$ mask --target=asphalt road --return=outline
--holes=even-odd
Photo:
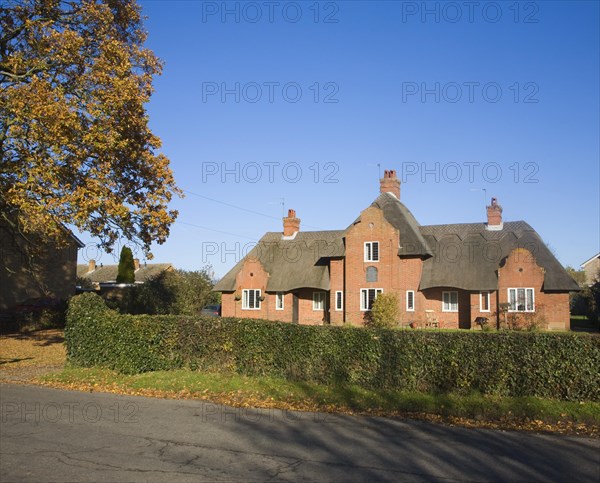
[[[421,422],[272,410],[238,409],[192,400],[169,400],[56,390],[42,387],[0,384],[0,481],[259,481],[328,481],[340,482],[363,481],[521,481],[600,482],[600,441],[588,438],[448,427]]]

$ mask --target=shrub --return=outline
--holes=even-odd
[[[376,328],[313,326],[244,319],[179,316],[145,316],[121,315],[107,308],[95,294],[84,294],[72,299],[68,312],[65,336],[69,361],[84,366],[96,365],[131,373],[183,367],[195,370],[284,377],[290,379],[335,385],[349,383],[372,389],[468,393],[473,391],[501,396],[531,396],[571,400],[600,400],[600,337],[584,334],[525,332],[405,331]]]
[[[173,321],[164,321],[147,316],[122,315],[106,306],[102,298],[92,293],[86,293],[72,298],[69,304],[65,329],[65,339],[67,347],[67,357],[72,363],[86,367],[97,366],[108,367],[126,373],[135,373],[176,368],[180,359],[174,350],[173,330],[176,326]]]
[[[369,323],[372,327],[387,328],[392,328],[398,326],[399,310],[399,304],[397,295],[394,293],[382,293],[377,296],[374,302],[369,318]]]
[[[197,315],[205,305],[220,303],[220,294],[212,291],[214,284],[209,275],[210,266],[198,271],[171,270],[162,272],[144,283],[125,287],[119,287],[112,289],[103,289],[102,295],[108,306],[122,313],[159,315]]]
[[[508,329],[522,331],[534,331],[546,327],[546,320],[540,313],[516,312],[506,314],[507,325]]]
[[[180,270],[166,271],[157,276],[140,286],[136,287],[133,296],[132,313],[163,314],[190,315],[198,315],[203,307],[210,304],[220,303],[220,294],[212,291],[214,285],[209,274],[210,267],[197,271],[188,271]]]

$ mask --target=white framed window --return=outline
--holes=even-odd
[[[413,312],[415,311],[415,292],[412,290],[408,290],[406,293],[406,311]]]
[[[368,311],[372,309],[373,303],[379,294],[383,293],[383,289],[379,288],[365,288],[360,290],[360,311]]]
[[[488,291],[484,291],[479,293],[480,299],[479,305],[480,307],[480,312],[490,312],[490,292]]]
[[[364,242],[364,262],[379,262],[379,242],[375,241],[369,242]]]
[[[324,310],[325,308],[325,299],[326,293],[324,292],[321,291],[317,292],[313,292],[313,310],[315,311],[320,310]]]
[[[261,306],[261,289],[244,289],[242,292],[242,310],[260,310]]]
[[[442,294],[443,301],[442,302],[442,312],[458,312],[458,291],[443,291]]]
[[[509,305],[508,312],[535,312],[534,288],[508,288],[508,299]]]
[[[276,292],[276,310],[284,310],[284,292]]]
[[[335,310],[338,311],[342,311],[343,309],[343,291],[336,291],[335,294]]]

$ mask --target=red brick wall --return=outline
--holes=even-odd
[[[397,254],[399,243],[398,231],[385,220],[382,210],[374,207],[369,207],[361,213],[360,222],[350,227],[346,234],[345,272],[346,272],[345,305],[346,321],[356,325],[364,325],[366,313],[360,310],[360,288],[382,288],[384,292],[390,292],[399,287],[400,260]],[[379,262],[364,262],[364,244],[368,241],[379,241]],[[371,266],[378,268],[378,282],[366,282],[366,269]]]
[[[497,324],[497,313],[498,295],[497,291],[490,291],[490,298],[489,311],[485,312],[481,310],[480,301],[480,292],[472,292],[470,295],[471,324],[471,328],[479,331],[482,327],[474,322],[477,317],[484,317],[488,319],[488,322],[492,328],[496,328]]]
[[[455,329],[465,327],[465,329],[470,317],[470,296],[468,292],[449,287],[436,287],[438,288],[427,289],[422,292],[423,302],[419,321],[426,321],[426,310],[432,310],[439,323],[439,328],[451,328]],[[458,291],[458,312],[443,312],[443,291]]]
[[[293,312],[293,292],[284,293],[284,310],[276,310],[276,293],[267,293],[266,289],[269,276],[259,261],[255,259],[247,259],[244,263],[236,278],[236,293],[222,293],[222,317],[232,317],[255,318],[292,322]],[[327,310],[313,310],[313,292],[317,289],[302,289],[294,292],[298,295],[298,322],[304,324],[321,324],[326,320]],[[243,289],[260,289],[264,299],[259,310],[242,309],[242,293]],[[235,300],[236,295],[240,295],[240,300]]]
[[[569,313],[569,293],[548,293],[542,292],[544,277],[544,269],[537,264],[534,257],[530,251],[524,248],[517,248],[510,253],[502,267],[498,270],[499,298],[499,303],[508,303],[508,288],[534,288],[535,313],[542,328],[568,330],[570,326]]]
[[[329,269],[330,279],[329,305],[330,311],[329,310],[330,323],[333,325],[340,325],[344,322],[345,304],[343,306],[344,311],[335,311],[335,291],[344,291],[344,260],[331,260]]]
[[[407,326],[411,322],[415,322],[421,325],[425,323],[425,308],[427,304],[426,298],[422,292],[418,291],[422,269],[422,260],[418,258],[399,259],[399,283],[397,287],[393,287],[397,290],[400,304],[400,321],[403,326]],[[409,313],[406,309],[406,291],[411,290],[415,291],[414,302],[414,311]]]
[[[222,299],[222,316],[227,317],[262,318],[269,319],[274,317],[269,317],[270,311],[275,312],[274,300],[271,299],[266,292],[268,276],[261,263],[256,259],[246,259],[241,269],[236,278],[236,292],[233,294],[223,294]],[[242,309],[242,289],[261,289],[261,295],[266,297],[261,303],[261,310],[250,310]],[[235,300],[236,295],[240,297],[240,300]]]
[[[327,316],[327,305],[325,310],[313,310],[313,292],[322,290],[308,288],[297,291],[298,297],[299,319],[299,323],[310,325],[321,325],[325,323]],[[326,305],[327,303],[327,291],[326,293]]]

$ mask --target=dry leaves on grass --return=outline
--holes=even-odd
[[[375,409],[357,411],[343,405],[329,404],[321,404],[309,399],[303,401],[291,400],[279,400],[264,395],[254,394],[247,394],[239,391],[221,392],[212,392],[207,389],[200,391],[192,391],[185,389],[178,391],[128,387],[127,385],[113,383],[80,381],[74,382],[62,382],[54,380],[38,380],[36,383],[50,387],[91,392],[104,392],[149,397],[175,399],[191,399],[207,401],[217,404],[240,408],[277,409],[288,411],[298,411],[384,417],[402,419],[411,419],[452,426],[506,430],[530,431],[541,433],[552,433],[600,437],[600,429],[597,425],[576,423],[568,420],[551,422],[544,422],[539,420],[521,419],[505,419],[495,420],[475,419],[418,412],[406,412]]]
[[[0,380],[28,381],[37,376],[63,367],[66,359],[66,354],[64,344],[64,334],[62,330],[50,329],[26,333],[0,334]]]

